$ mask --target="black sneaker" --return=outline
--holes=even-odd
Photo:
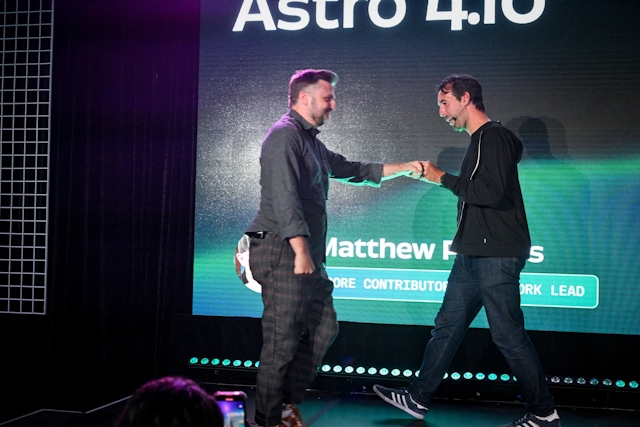
[[[526,414],[521,418],[511,423],[503,425],[499,427],[561,427],[560,417],[555,409],[552,414],[546,417],[540,417],[530,413]]]
[[[373,389],[376,394],[386,402],[406,412],[416,418],[422,421],[428,410],[428,408],[417,403],[411,396],[407,388],[388,388],[378,385],[374,385]]]

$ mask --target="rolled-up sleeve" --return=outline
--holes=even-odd
[[[332,179],[354,185],[364,185],[376,187],[380,187],[382,179],[383,169],[383,164],[379,163],[351,162],[341,155],[333,152],[327,149],[326,152],[327,159],[331,169],[330,176]]]

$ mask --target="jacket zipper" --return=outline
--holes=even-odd
[[[482,130],[479,139],[477,154],[477,158],[475,166],[469,178],[469,181],[472,181],[475,174],[479,166],[480,160],[481,147],[483,132]],[[462,201],[462,205],[455,235],[453,240],[455,240],[458,234],[460,227],[463,218],[466,205],[466,201]]]

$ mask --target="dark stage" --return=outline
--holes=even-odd
[[[344,395],[310,390],[305,401],[299,408],[307,427],[376,427],[387,426],[470,427],[494,427],[514,420],[522,415],[523,409],[522,405],[504,403],[478,402],[473,403],[449,400],[437,400],[423,421],[417,420],[380,400],[377,396],[370,394],[358,394]],[[124,407],[124,401],[120,400],[84,413],[60,410],[44,409],[20,418],[0,424],[7,427],[111,427],[119,412]],[[561,417],[563,427],[637,427],[640,423],[640,413],[626,410],[575,408],[558,406],[558,411]],[[252,389],[244,388],[248,396],[248,415],[250,424],[253,425],[253,408]],[[215,390],[205,384],[207,390]]]

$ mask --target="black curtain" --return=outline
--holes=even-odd
[[[169,319],[175,313],[191,313],[193,228],[200,0],[134,0],[99,1],[56,0],[54,12],[50,173],[47,314],[43,316],[3,315],[0,319],[6,338],[2,369],[16,384],[14,389],[28,394],[11,398],[3,411],[4,420],[27,407],[86,410],[128,395],[143,381],[169,373]]]

